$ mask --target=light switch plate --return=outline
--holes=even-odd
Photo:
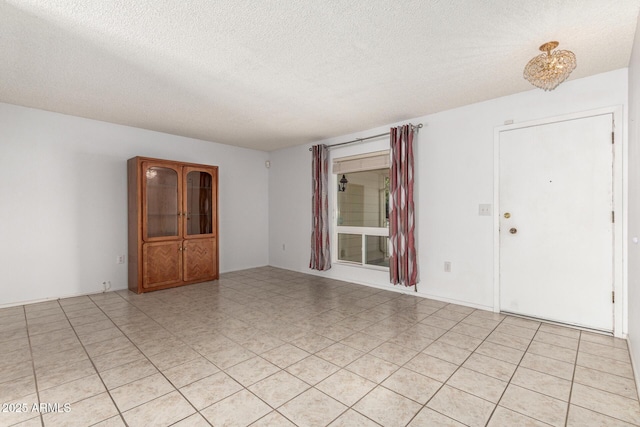
[[[492,206],[491,204],[479,204],[479,215],[482,216],[491,216]]]

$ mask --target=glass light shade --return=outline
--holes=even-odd
[[[346,190],[346,185],[348,182],[344,174],[343,173],[342,177],[339,182],[339,186],[338,191],[343,192]]]
[[[541,45],[540,50],[546,52],[531,59],[525,67],[523,77],[535,86],[547,91],[553,90],[561,83],[567,79],[570,74],[576,67],[576,58],[573,52],[565,50],[558,50],[551,52],[554,48],[558,46],[558,42],[549,42]]]
[[[150,168],[146,170],[146,175],[147,179],[154,179],[157,175],[157,171],[154,169],[156,168]]]

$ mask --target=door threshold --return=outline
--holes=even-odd
[[[613,331],[599,329],[573,324],[560,322],[542,318],[531,316],[524,315],[507,311],[500,311],[500,314],[504,314],[529,320],[541,322],[557,326],[570,328],[593,333],[614,337]]]

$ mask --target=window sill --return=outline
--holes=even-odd
[[[384,271],[388,272],[389,271],[389,267],[373,265],[369,264],[364,264],[364,265],[360,263],[341,260],[337,260],[332,263],[335,265],[345,266],[359,268],[368,270],[379,271]]]

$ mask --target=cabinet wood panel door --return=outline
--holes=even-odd
[[[210,280],[216,276],[217,272],[215,268],[214,258],[216,251],[216,243],[215,239],[194,239],[185,241],[183,249],[184,280],[190,281],[193,280]]]
[[[143,272],[144,276],[143,287],[147,289],[159,286],[175,284],[182,282],[182,241],[173,241],[165,242],[157,242],[145,243],[143,246]]]

